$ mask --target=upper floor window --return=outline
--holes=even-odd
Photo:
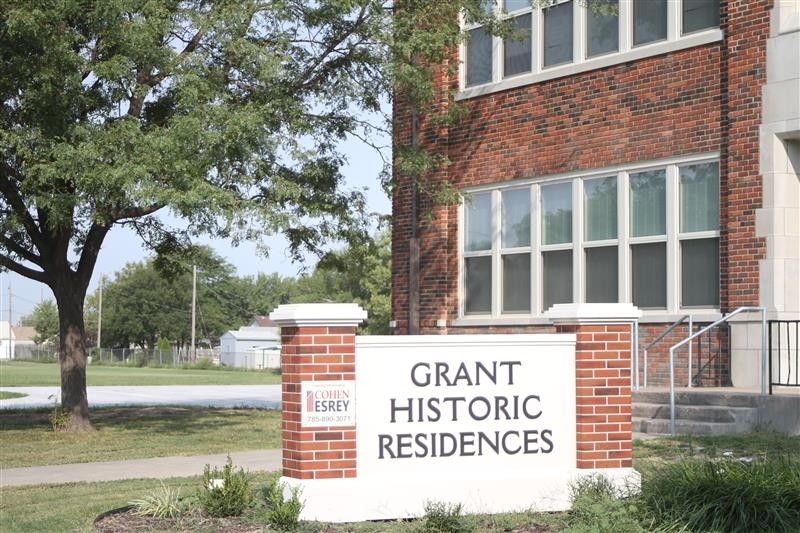
[[[494,318],[523,315],[538,316],[556,303],[584,302],[591,303],[628,302],[655,313],[675,313],[692,308],[715,310],[719,307],[719,166],[716,160],[696,159],[684,162],[648,165],[488,188],[467,194],[463,215],[464,241],[462,252],[462,315]]]
[[[467,23],[465,27],[468,36],[463,48],[462,86],[466,89],[493,84],[502,84],[507,80],[516,84],[552,78],[560,72],[571,73],[576,67],[588,69],[706,42],[710,42],[721,37],[719,32],[720,12],[719,0],[550,0],[546,3],[534,0],[487,0],[487,7],[509,21],[510,35],[504,38],[492,36],[483,26]]]

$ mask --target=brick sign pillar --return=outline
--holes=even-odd
[[[642,313],[631,304],[556,304],[545,314],[555,325],[558,333],[574,333],[576,337],[576,409],[577,449],[576,466],[580,469],[630,468],[632,464],[632,406],[631,402],[632,328]]]
[[[302,397],[302,390],[321,385],[355,381],[355,327],[366,319],[367,313],[356,304],[299,304],[279,306],[269,317],[281,327],[281,343],[283,458],[283,476],[300,480],[350,478],[356,477],[356,425],[332,424],[328,426],[310,423],[304,425],[302,419],[303,403],[312,400]],[[341,391],[329,397],[342,398]],[[355,398],[347,398],[354,403]]]

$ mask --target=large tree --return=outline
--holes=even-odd
[[[330,239],[363,232],[361,194],[342,191],[338,143],[348,135],[366,136],[362,114],[380,111],[380,95],[386,94],[385,48],[377,45],[387,29],[385,2],[369,0],[307,2],[303,0],[110,0],[102,2],[0,0],[0,266],[50,286],[59,310],[62,407],[70,413],[69,430],[91,430],[86,394],[84,298],[103,241],[113,226],[129,225],[161,256],[186,246],[193,234],[210,233],[236,240],[282,231],[296,256],[305,248],[317,249]],[[185,221],[185,226],[170,227],[154,213],[166,211]]]
[[[50,286],[59,310],[62,407],[70,413],[69,430],[91,429],[86,398],[84,298],[103,241],[113,226],[131,226],[161,259],[187,246],[193,235],[211,233],[236,241],[282,231],[297,258],[305,247],[315,251],[332,238],[355,237],[364,232],[362,195],[341,190],[339,142],[350,135],[373,145],[375,128],[384,126],[380,102],[397,91],[420,113],[435,97],[433,75],[463,37],[458,21],[462,9],[491,28],[492,15],[484,10],[485,0],[403,0],[392,19],[392,0],[132,0],[80,1],[0,0],[0,266]],[[425,171],[444,159],[421,152],[414,142],[394,152],[395,170],[424,183]],[[170,228],[157,213],[167,211],[187,225]]]

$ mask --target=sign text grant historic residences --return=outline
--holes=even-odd
[[[419,397],[391,398],[389,404],[389,423],[475,422],[489,425],[502,421],[533,421],[528,429],[488,430],[452,432],[434,432],[378,434],[379,459],[400,459],[434,457],[534,454],[548,454],[554,450],[552,429],[537,427],[535,421],[543,415],[542,399],[536,394],[492,395],[486,393],[493,386],[515,386],[515,371],[522,367],[523,361],[494,361],[484,364],[478,360],[469,364],[462,362],[455,368],[446,362],[418,362],[411,367],[410,381],[421,392]],[[447,387],[475,387],[476,395],[447,395]]]

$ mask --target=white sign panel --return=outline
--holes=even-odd
[[[302,399],[301,414],[301,424],[305,427],[347,427],[356,425],[356,389],[354,381],[306,381],[301,383],[301,395]]]
[[[486,335],[358,337],[356,371],[358,378],[358,470],[360,478],[405,479],[413,478],[492,479],[530,475],[535,479],[538,471],[575,468],[576,445],[574,335]]]

